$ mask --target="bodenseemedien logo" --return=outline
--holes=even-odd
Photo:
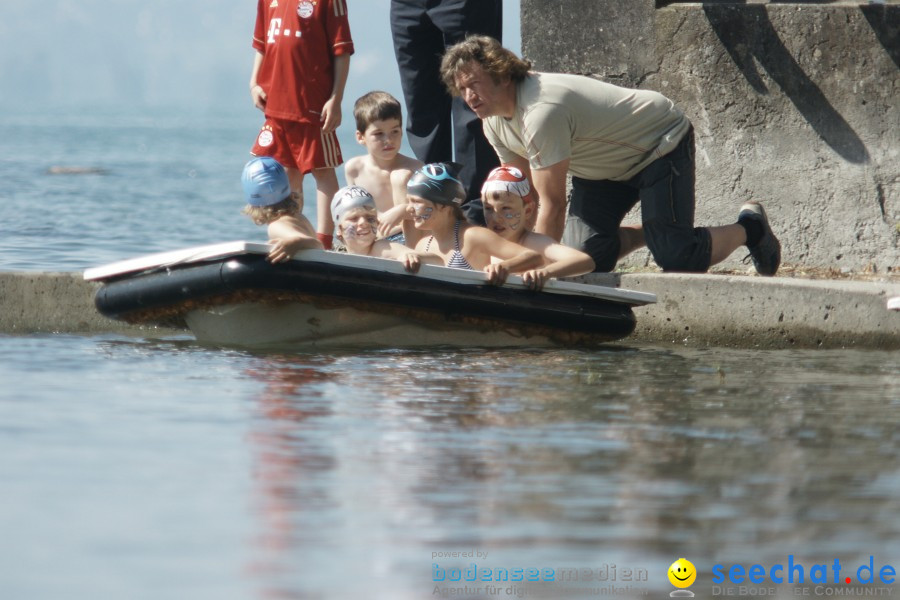
[[[670,592],[670,597],[694,597],[694,593],[687,589],[696,580],[697,572],[693,564],[685,558],[678,558],[669,568],[667,573],[669,581],[674,587],[679,588]]]

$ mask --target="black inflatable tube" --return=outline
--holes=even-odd
[[[247,290],[295,292],[350,301],[363,301],[443,313],[446,318],[470,317],[494,319],[576,332],[605,334],[622,338],[634,331],[635,319],[630,306],[587,296],[553,294],[487,285],[466,285],[395,273],[309,261],[301,261],[272,265],[261,255],[247,254],[207,263],[119,279],[105,284],[96,294],[95,303],[100,313],[113,318],[124,318],[137,311],[170,307],[189,300],[199,300]]]

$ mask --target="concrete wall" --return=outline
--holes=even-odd
[[[153,337],[157,334],[165,336],[179,331],[162,328],[137,326],[106,318],[97,311],[94,304],[94,295],[101,284],[85,281],[80,273],[0,272],[0,334],[69,333],[122,333]]]
[[[740,203],[752,198],[762,201],[782,242],[784,263],[900,272],[900,3],[876,4],[839,2],[798,4],[751,2],[672,3],[659,8],[655,0],[521,0],[523,53],[538,70],[586,74],[620,85],[658,90],[674,100],[692,119],[697,132],[697,225],[734,223]],[[630,258],[630,264],[645,264],[651,260],[645,251]],[[738,267],[738,252],[723,267]]]
[[[900,349],[900,311],[886,309],[887,298],[900,297],[900,283],[870,282],[807,281],[790,278],[730,277],[719,275],[651,274],[591,274],[578,279],[583,282],[619,286],[657,294],[658,303],[636,308],[637,328],[630,339],[644,342],[767,348],[855,348]],[[44,273],[0,272],[0,334],[68,333],[87,334],[116,333],[153,338],[185,335],[186,331],[148,326],[134,326],[104,317],[95,308],[93,298],[100,284],[84,281],[79,273]]]

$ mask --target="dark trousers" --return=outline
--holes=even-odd
[[[618,229],[625,216],[636,203],[640,200],[642,222],[646,243],[657,264],[665,271],[706,272],[710,266],[711,252],[711,238],[708,228],[694,227],[695,189],[694,133],[692,128],[672,152],[656,160],[628,181],[590,180],[573,177],[569,214],[580,218],[589,228],[590,234],[580,248],[594,259],[597,271],[611,271],[615,266],[620,248]]]
[[[469,34],[489,35],[500,41],[502,26],[502,0],[391,0],[391,29],[407,111],[407,129],[409,143],[417,158],[426,163],[454,160],[463,165],[460,177],[470,199],[479,198],[482,184],[490,170],[499,165],[496,153],[484,137],[481,122],[460,98],[451,98],[440,78],[440,62],[446,48],[462,40]]]

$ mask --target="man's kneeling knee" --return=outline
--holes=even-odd
[[[704,228],[682,227],[666,223],[652,222],[644,222],[644,228],[647,245],[657,265],[666,272],[682,272],[703,273],[707,271],[710,265],[711,255],[711,238],[708,230]]]

